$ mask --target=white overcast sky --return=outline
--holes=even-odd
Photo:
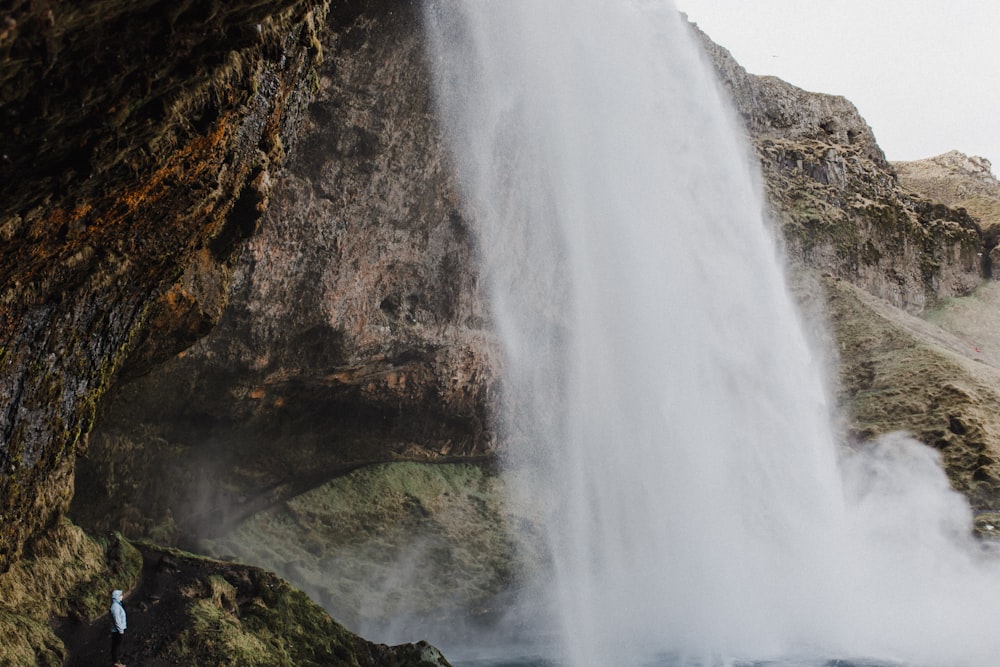
[[[1000,0],[950,0],[944,2],[925,0],[675,0],[675,5],[716,42],[725,47],[750,73],[775,75],[806,90],[845,96],[859,108],[889,160],[911,160],[937,155],[953,149],[990,159],[994,174],[1000,174]]]

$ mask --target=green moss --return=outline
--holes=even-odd
[[[279,572],[321,602],[334,616],[352,627],[376,627],[394,618],[486,612],[496,596],[516,585],[519,574],[544,559],[540,547],[526,534],[527,539],[514,541],[513,526],[528,533],[539,517],[514,516],[505,502],[504,480],[473,464],[426,464],[403,462],[366,467],[285,502],[281,507],[255,515],[230,534],[204,546],[211,552],[229,554]]]
[[[902,211],[891,205],[868,203],[861,211],[863,217],[872,223],[875,228],[885,236],[889,236],[897,234],[900,230],[905,228],[910,221],[907,215]]]
[[[13,667],[33,665],[37,667],[63,667],[68,656],[65,647],[55,634],[47,622],[35,619],[9,611],[0,608],[0,665]]]
[[[93,576],[79,584],[70,594],[73,612],[91,622],[107,611],[109,592],[115,589],[127,591],[133,588],[139,580],[142,567],[142,554],[118,533],[114,533],[110,538],[92,538],[96,544],[103,547],[104,559],[104,567]]]
[[[0,578],[0,607],[16,610],[26,605],[38,620],[45,620],[51,617],[72,616],[90,622],[105,612],[110,591],[116,588],[128,590],[135,586],[141,570],[142,560],[140,553],[117,533],[109,538],[92,538],[66,519],[62,519],[28,547],[23,558]]]
[[[355,654],[363,651],[364,642],[339,625],[305,595],[269,573],[252,570],[253,588],[260,594],[237,608],[235,604],[235,588],[219,575],[210,576],[205,585],[206,597],[192,602],[188,609],[189,626],[171,648],[169,655],[177,660],[232,667],[292,667],[316,665],[359,665]]]
[[[179,533],[179,529],[169,508],[165,512],[161,521],[150,526],[147,531],[149,539],[155,543],[162,544],[170,544],[175,542]]]
[[[141,568],[142,558],[138,551],[118,535],[105,539],[92,538],[63,518],[28,546],[22,558],[7,572],[0,576],[0,665],[63,665],[67,657],[66,649],[50,627],[50,618],[71,617],[87,622],[94,620],[106,612],[110,591],[115,588],[127,590],[136,585]]]
[[[231,584],[222,576],[217,574],[213,574],[208,578],[207,585],[210,592],[212,605],[219,609],[226,611],[235,612],[236,608],[236,588]]]
[[[1000,509],[1000,456],[995,445],[1000,428],[1000,396],[996,391],[998,375],[992,365],[981,363],[979,348],[948,335],[945,331],[893,309],[860,290],[838,281],[828,281],[830,292],[830,310],[841,355],[840,380],[841,403],[848,407],[851,434],[860,441],[901,429],[941,451],[945,469],[954,488],[965,494],[976,508]],[[980,343],[986,349],[993,326],[982,325]],[[946,317],[940,310],[932,312],[933,319],[945,323]],[[963,300],[951,299],[942,307],[963,304]]]
[[[237,667],[241,666],[292,665],[288,660],[278,657],[272,647],[251,633],[245,632],[238,618],[205,600],[199,600],[193,604],[189,611],[191,621],[190,628],[179,639],[175,648],[175,656],[182,660],[216,665]]]

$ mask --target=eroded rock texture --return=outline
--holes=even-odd
[[[270,206],[258,234],[248,242],[234,271],[230,299],[218,326],[209,336],[146,375],[122,386],[92,441],[90,457],[82,462],[75,514],[87,526],[180,540],[224,530],[231,522],[360,465],[379,461],[475,459],[492,451],[494,438],[489,421],[498,362],[479,289],[471,235],[461,214],[435,121],[416,7],[386,3],[323,33],[325,60],[318,73],[317,88],[287,166],[271,173]]]
[[[981,226],[966,211],[953,209],[901,187],[871,131],[852,103],[842,97],[808,92],[775,78],[750,75],[724,49],[705,39],[706,48],[752,136],[763,169],[765,187],[791,263],[835,275],[910,313],[919,313],[937,299],[969,293],[981,281],[983,270]]]
[[[1000,236],[1000,182],[993,176],[991,163],[984,158],[964,155],[956,150],[944,154],[922,160],[892,163],[903,185],[952,207],[961,208],[979,220],[984,234],[985,255],[986,259],[985,269],[992,278],[994,268],[1000,261],[1000,251],[997,247]]]
[[[0,96],[3,120],[0,124],[0,308],[0,572],[18,557],[24,541],[66,508],[73,490],[73,469],[102,398],[145,325],[167,309],[177,313],[170,323],[192,317],[192,334],[205,333],[205,316],[187,310],[183,291],[168,291],[196,255],[219,274],[239,241],[253,232],[269,195],[268,171],[278,163],[314,80],[309,74],[320,53],[313,29],[326,10],[322,2],[227,3],[102,1],[86,4],[53,1],[9,4],[0,15]],[[161,333],[161,347],[187,346],[193,339],[183,331],[174,343]],[[220,280],[215,291],[224,293],[226,280]]]

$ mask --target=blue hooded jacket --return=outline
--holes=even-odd
[[[112,632],[123,634],[126,628],[126,614],[122,605],[122,596],[123,594],[121,590],[116,590],[112,592],[112,603],[110,609],[113,625]]]

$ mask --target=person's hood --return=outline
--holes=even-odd
[[[112,596],[112,600],[115,601],[121,602],[123,593],[121,590],[114,590],[111,595]]]

